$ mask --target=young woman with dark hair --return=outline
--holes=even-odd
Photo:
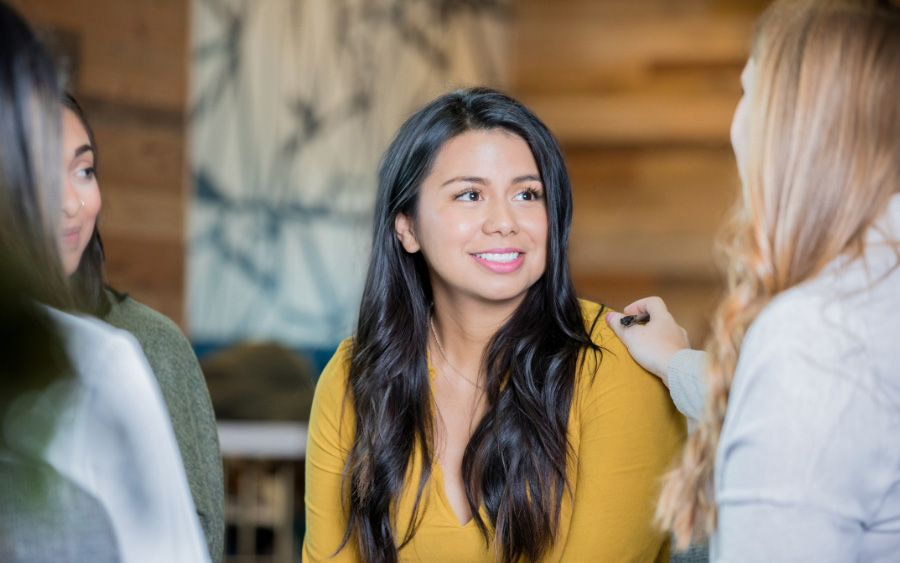
[[[0,524],[0,557],[5,561],[54,561],[191,562],[209,560],[163,400],[134,338],[95,320],[63,312],[72,303],[62,269],[60,239],[66,235],[59,222],[62,218],[59,178],[60,148],[60,93],[53,63],[23,19],[0,1],[0,261],[6,293],[0,301],[12,306],[0,314],[0,328],[6,353],[0,359],[0,438],[1,491],[15,497],[23,483],[4,479],[28,474],[27,486],[51,474],[73,494],[53,497],[47,489],[32,489],[31,506],[46,517],[43,529],[14,534],[24,515],[3,513],[15,521]],[[99,517],[101,521],[93,530],[105,532],[106,545],[98,546],[95,538],[60,536],[72,531],[75,491],[96,510],[76,518]],[[29,334],[44,338],[46,346],[11,346]]]
[[[97,181],[98,153],[93,131],[82,108],[71,94],[63,93],[63,141],[65,145],[62,157],[64,169],[63,234],[62,254],[64,269],[69,276],[69,283],[75,307],[87,313],[102,317],[110,311],[110,303],[106,292],[104,271],[105,255],[97,223],[101,205],[101,199]]]
[[[638,366],[602,320],[603,306],[576,299],[565,257],[573,207],[568,175],[556,141],[541,121],[517,101],[489,89],[470,89],[447,94],[426,105],[403,125],[381,161],[372,254],[355,337],[344,342],[319,379],[310,424],[306,477],[307,530],[303,550],[303,561],[620,561],[667,560],[667,538],[650,524],[659,478],[684,437],[684,420],[674,409],[662,384]]]
[[[69,93],[63,96],[62,128],[63,214],[60,248],[64,270],[68,278],[75,307],[133,335],[140,344],[162,392],[179,447],[196,509],[203,527],[212,561],[221,561],[224,548],[224,488],[222,466],[214,415],[206,383],[190,343],[170,319],[105,284],[105,256],[97,221],[101,206],[98,176],[98,151],[93,132],[82,108]]]

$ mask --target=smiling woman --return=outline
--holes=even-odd
[[[511,300],[517,304],[545,270],[548,221],[537,165],[528,145],[521,137],[501,130],[468,131],[450,140],[437,156],[433,169],[421,186],[416,219],[401,213],[397,215],[396,228],[403,247],[409,253],[421,252],[429,270],[434,300],[441,303],[439,308],[463,306],[468,298],[490,302]]]
[[[72,108],[64,107],[62,121],[63,136],[62,141],[63,199],[62,245],[61,250],[64,270],[67,275],[72,275],[76,270],[95,230],[96,222],[101,206],[101,199],[96,176],[94,146],[93,137],[82,124],[81,120]]]
[[[75,305],[82,311],[96,316],[112,326],[130,332],[137,340],[152,369],[161,390],[176,437],[196,510],[203,528],[213,563],[221,560],[224,547],[224,488],[221,459],[213,410],[204,378],[190,343],[170,319],[108,286],[105,279],[105,256],[97,221],[102,206],[97,171],[98,148],[90,125],[81,107],[71,95],[65,94],[63,98],[62,133],[62,222],[60,250],[64,273],[68,277]]]
[[[355,337],[344,342],[319,379],[311,416],[307,456],[305,561],[503,561],[667,561],[667,539],[650,523],[657,482],[684,437],[684,420],[674,409],[662,384],[633,361],[602,319],[603,306],[577,300],[569,275],[566,249],[572,214],[571,189],[561,153],[549,130],[527,108],[505,95],[486,89],[471,89],[444,95],[421,109],[403,125],[384,156],[380,170],[373,249]]]

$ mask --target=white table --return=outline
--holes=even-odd
[[[237,555],[228,557],[229,562],[254,563],[257,527],[272,527],[274,534],[274,559],[267,559],[286,563],[294,560],[294,498],[295,464],[305,458],[308,426],[298,422],[230,421],[217,421],[220,447],[225,465],[225,481],[229,483],[229,473],[234,472],[237,478],[237,501],[229,501],[226,494],[226,522],[234,524],[237,530]]]
[[[308,427],[306,423],[294,422],[238,421],[217,421],[221,453],[224,458],[301,460],[305,457]]]

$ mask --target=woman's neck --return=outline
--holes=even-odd
[[[445,299],[435,295],[432,317],[434,335],[441,352],[454,368],[468,374],[481,376],[481,362],[486,347],[497,332],[514,313],[519,303],[487,304],[481,302]]]

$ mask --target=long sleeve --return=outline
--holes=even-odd
[[[900,332],[900,194],[893,195],[887,211],[866,234],[867,245],[863,257],[839,256],[813,278],[778,295],[759,315],[748,330],[742,346],[717,453],[715,482],[719,530],[710,543],[713,562],[790,561],[896,563],[900,549],[900,478],[900,348],[897,337]]]
[[[718,452],[716,474],[716,495],[719,511],[718,530],[712,546],[715,562],[815,561],[824,563],[862,560],[895,561],[896,553],[883,558],[872,553],[862,556],[863,536],[886,518],[879,514],[897,486],[900,448],[896,448],[900,419],[889,395],[871,379],[873,358],[879,357],[868,346],[877,339],[859,316],[829,297],[810,299],[797,291],[769,307],[748,331],[739,361]]]
[[[175,323],[163,315],[128,297],[123,297],[107,289],[112,308],[103,320],[111,325],[129,332],[138,340],[161,390],[181,455],[195,507],[202,526],[212,562],[219,563],[223,559],[225,526],[224,517],[224,490],[223,469],[214,412],[204,377],[191,345]]]
[[[224,554],[225,519],[223,467],[214,413],[208,390],[198,362],[186,339],[182,338],[181,354],[177,357],[183,367],[181,371],[185,393],[182,403],[187,403],[185,410],[180,411],[182,424],[173,428],[181,453],[191,493],[204,534],[212,563],[222,562]],[[170,412],[173,422],[175,418]],[[167,400],[167,406],[172,403]]]
[[[51,310],[51,314],[60,326],[75,373],[73,378],[62,379],[19,410],[21,434],[27,442],[27,429],[41,427],[33,423],[49,416],[57,421],[53,436],[46,449],[31,453],[41,456],[60,473],[94,496],[109,514],[122,559],[126,563],[192,563],[210,561],[194,507],[173,432],[158,388],[143,355],[131,336],[94,320],[78,318]]]
[[[351,404],[344,401],[349,360],[349,341],[345,341],[340,347],[324,370],[317,383],[310,418],[306,460],[305,485],[306,531],[302,552],[302,561],[309,563],[323,561],[338,562],[359,561],[352,540],[334,557],[344,535],[347,521],[342,494],[342,481],[345,464],[354,435],[354,415]]]
[[[160,394],[146,364],[132,347],[110,346],[101,356],[117,373],[97,389],[84,412],[84,451],[90,477],[94,479],[94,493],[111,509],[114,527],[121,528],[125,539],[120,545],[124,560],[137,562],[164,561],[208,561],[207,552],[176,443]],[[120,449],[111,453],[111,445]],[[143,501],[136,505],[137,498]]]
[[[659,479],[684,441],[685,423],[659,379],[640,368],[604,322],[594,340],[605,348],[598,369],[594,357],[589,354],[575,380],[574,396],[570,411],[568,437],[572,448],[567,470],[572,496],[566,490],[562,500],[558,538],[543,561],[642,562],[665,561],[668,556],[668,536],[653,525],[653,514],[659,489]],[[353,407],[346,395],[350,343],[343,343],[317,383],[310,422],[306,467],[306,533],[303,549],[303,562],[359,561],[353,538],[333,559],[346,530],[345,496],[342,492],[342,475],[355,433]],[[400,561],[493,561],[492,536],[487,543],[473,522],[461,525],[445,500],[439,465],[424,490],[422,519],[414,539],[399,552]],[[401,522],[411,513],[419,471],[414,464],[408,485],[397,508]],[[600,306],[585,302],[586,316],[595,318]]]
[[[705,400],[706,391],[705,374],[707,357],[705,352],[696,350],[686,349],[678,352],[671,359],[667,369],[667,375],[671,397],[679,411],[687,417],[697,421]]]
[[[675,409],[664,385],[634,362],[622,344],[605,325],[599,337],[594,339],[605,348],[593,380],[585,373],[577,408],[580,412],[577,475],[572,517],[562,561],[626,562],[668,560],[668,538],[652,522],[659,491],[660,477],[670,465],[685,438],[685,420]]]

